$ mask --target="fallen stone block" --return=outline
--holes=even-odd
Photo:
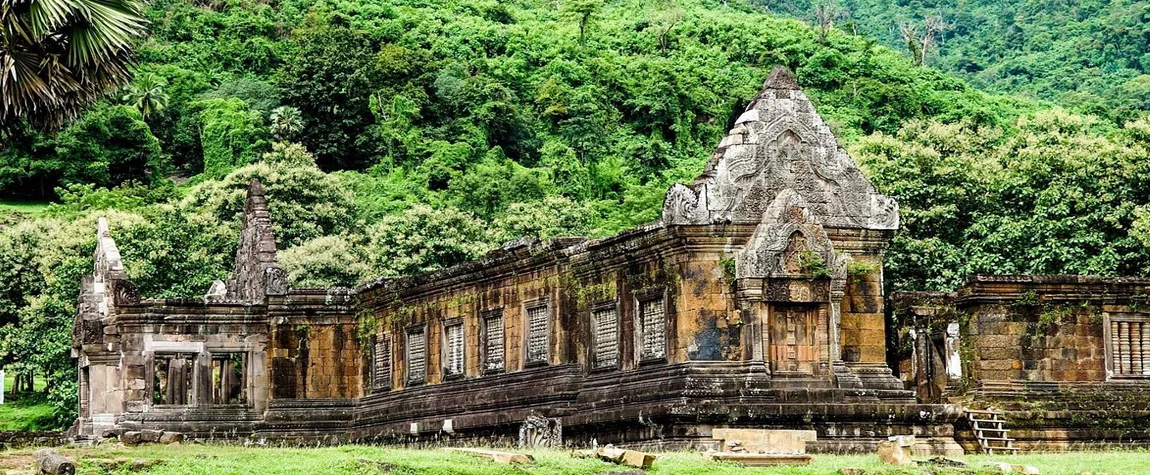
[[[762,467],[782,465],[809,465],[812,459],[810,455],[804,454],[756,454],[740,452],[715,452],[707,454],[712,460],[731,462],[735,462],[748,467]]]
[[[183,442],[184,438],[183,434],[178,432],[170,432],[164,431],[157,442],[164,444],[170,444]]]
[[[75,471],[75,465],[73,461],[61,455],[54,450],[50,449],[40,449],[33,453],[36,460],[36,465],[42,473],[52,475],[74,475]]]
[[[459,452],[487,458],[499,463],[508,464],[528,464],[534,461],[533,457],[527,454],[508,452],[470,448],[448,448],[449,451]]]
[[[984,466],[996,468],[998,470],[1002,473],[1013,473],[1013,467],[1011,464],[1003,462],[985,462]]]
[[[656,458],[655,455],[637,451],[616,448],[609,446],[596,450],[596,457],[602,460],[618,464],[644,469],[650,468]]]
[[[712,439],[724,441],[725,447],[740,447],[748,452],[782,454],[806,453],[806,443],[817,440],[817,432],[812,430],[743,429],[731,428],[717,428],[712,430]]]
[[[145,471],[162,462],[157,460],[140,459],[136,459],[131,462],[131,471],[137,472],[141,471]]]
[[[887,464],[894,465],[914,465],[915,463],[911,458],[911,451],[909,446],[901,446],[899,441],[893,440],[879,442],[876,452],[881,461]]]
[[[845,468],[840,468],[839,473],[841,475],[865,475],[865,470],[860,468],[844,467]]]
[[[128,431],[123,433],[120,437],[120,442],[127,446],[137,445],[143,442],[142,436],[139,431]]]
[[[920,465],[934,465],[961,468],[966,468],[968,465],[963,461],[947,457],[937,456],[929,459],[916,461]]]
[[[1013,472],[1018,474],[1025,475],[1040,475],[1040,470],[1036,467],[1028,465],[1022,465],[1016,464],[1012,466]]]
[[[139,431],[141,436],[141,441],[147,443],[158,443],[163,435],[163,431],[159,430],[151,429],[143,429]]]

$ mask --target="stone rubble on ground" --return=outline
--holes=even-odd
[[[477,456],[489,458],[497,463],[508,464],[529,464],[534,462],[534,458],[530,455],[520,453],[499,451],[474,448],[448,448],[449,451],[464,453]]]
[[[992,462],[986,462],[984,466],[995,468],[1002,473],[1026,475],[1041,475],[1040,470],[1036,467],[1030,465],[1014,464],[994,461]]]
[[[36,460],[36,465],[42,473],[52,475],[74,475],[75,471],[75,461],[61,455],[52,449],[40,449],[32,453]]]
[[[947,457],[938,456],[928,459],[915,461],[920,465],[935,465],[960,468],[964,468],[968,467],[968,464],[960,460]]]
[[[915,436],[892,436],[886,441],[880,442],[877,448],[876,452],[878,456],[884,463],[892,465],[914,465],[915,463],[911,458],[911,448],[914,444],[915,440]]]
[[[627,466],[644,469],[650,468],[657,457],[656,455],[637,451],[616,448],[610,444],[603,447],[593,450],[576,451],[574,455],[583,458],[597,458],[601,460]]]
[[[127,446],[132,446],[147,443],[157,443],[167,445],[177,444],[182,442],[184,439],[183,433],[166,431],[144,429],[140,431],[129,431],[125,432],[119,436],[119,441]]]

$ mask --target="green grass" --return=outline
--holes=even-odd
[[[43,395],[38,395],[23,397],[16,399],[6,394],[4,405],[0,405],[0,431],[8,431],[12,430],[27,431],[44,430],[51,427],[53,412],[52,406],[46,402]]]
[[[50,203],[46,201],[25,200],[10,198],[4,198],[0,200],[0,215],[24,214],[29,215],[36,215],[41,213],[48,207]]]
[[[313,448],[266,448],[192,444],[127,448],[117,444],[81,449],[62,449],[62,453],[80,461],[77,473],[110,474],[132,474],[129,464],[136,460],[155,461],[148,474],[211,474],[216,475],[257,473],[263,475],[288,474],[338,474],[522,475],[529,474],[590,475],[626,470],[627,468],[595,460],[574,458],[567,451],[549,450],[526,451],[535,457],[535,463],[521,466],[503,465],[469,455],[450,452],[442,449],[409,449],[356,446]],[[798,467],[745,468],[734,464],[708,461],[701,453],[683,452],[661,454],[648,473],[652,475],[737,474],[821,475],[837,474],[842,467],[863,468],[868,475],[918,475],[929,472],[938,475],[966,473],[989,474],[995,472],[980,466],[990,460],[1037,466],[1043,475],[1077,475],[1088,471],[1096,475],[1142,473],[1150,463],[1150,452],[1136,451],[1108,452],[1047,453],[1012,456],[968,456],[960,458],[977,470],[963,471],[934,467],[897,468],[882,465],[874,455],[815,455],[812,465]],[[0,470],[26,468],[31,462],[31,448],[0,453]],[[108,469],[108,461],[117,459],[127,462]]]
[[[5,372],[5,391],[4,404],[0,405],[0,431],[7,431],[11,430],[28,431],[43,430],[51,427],[51,421],[53,413],[52,406],[47,402],[43,391],[45,383],[43,378],[34,379],[33,385],[37,392],[16,394],[8,392],[14,385],[15,374],[11,372]]]

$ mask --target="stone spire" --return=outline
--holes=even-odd
[[[702,224],[718,222],[759,223],[768,205],[785,189],[794,190],[808,204],[810,212],[826,227],[874,229],[896,229],[898,225],[897,203],[891,198],[878,193],[837,141],[793,76],[785,67],[774,68],[759,92],[736,122],[734,127],[716,148],[703,173],[690,186],[676,185],[669,190],[664,201],[663,221],[668,224]]]
[[[226,286],[226,296],[227,300],[261,301],[268,295],[286,294],[286,273],[278,266],[277,249],[266,197],[262,186],[258,180],[253,178],[248,187],[239,245],[236,256],[234,273]],[[226,297],[217,293],[214,297]]]
[[[801,91],[801,88],[791,72],[786,68],[782,66],[776,66],[769,75],[763,86],[763,91],[772,90],[788,90]],[[760,96],[763,94],[760,91]]]

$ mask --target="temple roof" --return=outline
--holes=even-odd
[[[793,189],[810,204],[810,211],[827,227],[889,230],[898,228],[897,204],[894,199],[878,193],[838,142],[789,71],[781,66],[774,69],[759,92],[736,121],[735,126],[716,148],[703,173],[691,185],[676,185],[669,190],[664,202],[663,221],[668,224],[704,224],[716,222],[759,223],[767,207],[782,190]]]
[[[248,186],[239,245],[236,255],[234,272],[231,279],[227,282],[226,298],[253,301],[261,301],[268,293],[280,293],[286,290],[286,276],[278,264],[277,248],[269,212],[268,203],[262,184],[254,177]]]

